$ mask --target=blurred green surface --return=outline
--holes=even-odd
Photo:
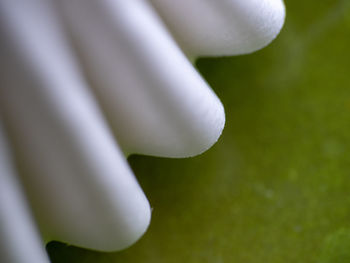
[[[225,131],[217,144],[203,155],[189,159],[167,159],[139,156],[130,157],[130,163],[154,209],[151,226],[143,238],[133,247],[118,253],[98,253],[51,242],[47,248],[54,263],[107,263],[179,263],[235,263],[288,262],[345,263],[350,262],[350,28],[350,1],[321,0],[288,0],[287,4],[287,22],[281,34],[275,42],[267,48],[251,55],[228,58],[202,59],[197,62],[198,68],[220,97],[226,109],[227,119]]]

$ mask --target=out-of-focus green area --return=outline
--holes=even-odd
[[[97,263],[102,262],[131,263],[232,263],[287,263],[291,262],[350,263],[350,1],[321,0],[288,0],[287,4],[287,21],[282,33],[272,45],[252,55],[215,59],[202,59],[198,61],[198,68],[220,97],[226,109],[227,119],[225,131],[217,144],[203,155],[189,159],[167,159],[137,156],[130,158],[130,162],[154,210],[151,226],[143,238],[131,248],[119,253],[97,253],[56,243],[49,244],[48,249],[54,263]]]

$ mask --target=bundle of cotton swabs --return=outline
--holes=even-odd
[[[64,0],[1,0],[0,5],[0,211],[0,261],[6,263],[49,262],[43,243],[56,240],[83,247],[103,251],[113,251],[125,248],[136,242],[147,229],[151,217],[150,206],[125,158],[132,153],[169,157],[189,157],[203,152],[216,142],[224,127],[225,117],[221,102],[192,65],[197,56],[219,56],[249,53],[265,46],[277,36],[284,22],[285,13],[283,0]]]

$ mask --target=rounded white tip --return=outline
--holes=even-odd
[[[213,1],[191,0],[180,0],[176,1],[168,0],[151,0],[155,7],[166,23],[169,29],[174,35],[178,42],[186,53],[192,56],[209,56],[232,55],[250,53],[259,49],[265,46],[275,38],[283,26],[285,17],[285,8],[282,0],[221,0]]]

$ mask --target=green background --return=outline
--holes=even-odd
[[[286,2],[287,16],[285,27],[276,41],[268,47],[254,54],[239,57],[200,59],[197,63],[198,68],[219,96],[225,106],[227,115],[226,128],[218,143],[203,155],[189,159],[167,159],[139,156],[129,158],[130,163],[153,207],[153,218],[149,230],[139,242],[127,250],[116,253],[99,253],[68,246],[60,243],[50,243],[47,247],[53,263],[97,263],[101,262],[124,263],[221,263],[290,262],[343,263],[350,262],[350,86],[350,1],[321,0],[290,0]]]

